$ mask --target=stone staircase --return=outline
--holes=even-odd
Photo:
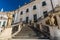
[[[36,28],[30,27],[24,26],[26,27],[23,27],[21,31],[16,35],[14,35],[16,36],[11,38],[16,39],[41,39],[46,38],[44,39],[49,38],[44,36],[46,35],[43,34],[38,30]]]
[[[39,18],[37,23],[39,24],[42,23],[45,28],[45,26],[49,27],[49,32],[45,31],[47,30],[43,30],[43,32],[42,32],[36,28],[35,28],[32,26],[27,26],[23,27],[21,31],[16,35],[14,35],[16,36],[11,38],[15,39],[41,39],[46,38],[44,39],[48,38],[46,39],[50,38],[54,37],[55,32],[57,32],[56,30],[54,33],[54,29],[57,30],[58,30],[58,27],[57,26],[53,26],[53,27],[49,25],[46,24],[46,21],[50,18],[48,17],[44,18],[42,20],[40,19]],[[57,14],[60,10],[59,7],[58,9],[57,7],[55,11],[56,11]],[[57,12],[57,10],[58,10],[58,11]],[[51,36],[52,36],[53,37],[51,37]]]
[[[16,35],[14,35],[16,36],[11,38],[16,39],[44,39],[42,38],[47,39],[50,37],[50,34],[46,32],[47,31],[42,32],[36,28],[33,27],[35,26],[29,25],[31,26],[27,25],[24,27],[23,27],[21,31]],[[47,16],[45,19],[41,20],[38,22],[36,23],[43,23],[44,25],[45,20],[49,19],[48,18]]]

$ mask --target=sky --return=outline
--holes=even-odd
[[[26,3],[29,3],[31,1],[29,0],[0,0],[0,10],[3,9],[3,11],[11,11],[15,10],[19,8],[19,5],[22,6]]]

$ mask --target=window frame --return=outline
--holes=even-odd
[[[43,1],[42,4],[42,6],[46,6],[47,5],[46,1]]]
[[[33,10],[36,10],[37,8],[35,4],[33,7]]]
[[[4,21],[2,26],[5,26],[6,21]]]
[[[29,11],[28,7],[26,10],[26,13],[30,12]]]
[[[23,15],[23,11],[22,12],[21,10],[20,15]]]

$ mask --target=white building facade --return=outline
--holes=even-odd
[[[46,17],[48,15],[48,12],[50,12],[52,10],[51,0],[36,0],[24,6],[23,6],[15,11],[14,23],[17,23],[21,21],[30,21],[30,20],[33,21],[36,20],[41,17],[42,18]],[[54,0],[53,3],[55,3]],[[56,3],[57,6],[57,3]],[[53,4],[54,5],[54,4]],[[55,6],[54,7],[55,7]]]
[[[32,21],[36,21],[37,19],[46,17],[48,15],[48,11],[49,12],[52,10],[53,10],[53,9],[54,8],[58,6],[56,5],[60,6],[60,1],[58,0],[34,0],[36,1],[32,1],[31,3],[25,5],[14,11],[12,11],[13,19],[12,23],[17,23],[23,21],[27,22]],[[53,4],[53,6],[54,7],[52,8],[52,7]],[[52,2],[52,3],[51,4],[51,2]]]

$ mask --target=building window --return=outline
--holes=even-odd
[[[29,17],[26,17],[26,23],[28,23],[29,19]]]
[[[13,14],[13,17],[15,17],[15,14]]]
[[[46,11],[43,12],[45,18],[46,17],[48,16],[48,12]]]
[[[44,0],[42,3],[42,6],[46,6],[46,2]]]
[[[26,12],[29,12],[29,9],[27,9]]]
[[[24,14],[23,13],[23,11],[21,11],[20,15]]]
[[[33,8],[34,11],[36,9],[36,5],[34,5]]]
[[[2,26],[5,26],[5,23],[7,22],[4,21]]]
[[[33,17],[34,18],[34,22],[37,22],[37,14],[34,14]]]

